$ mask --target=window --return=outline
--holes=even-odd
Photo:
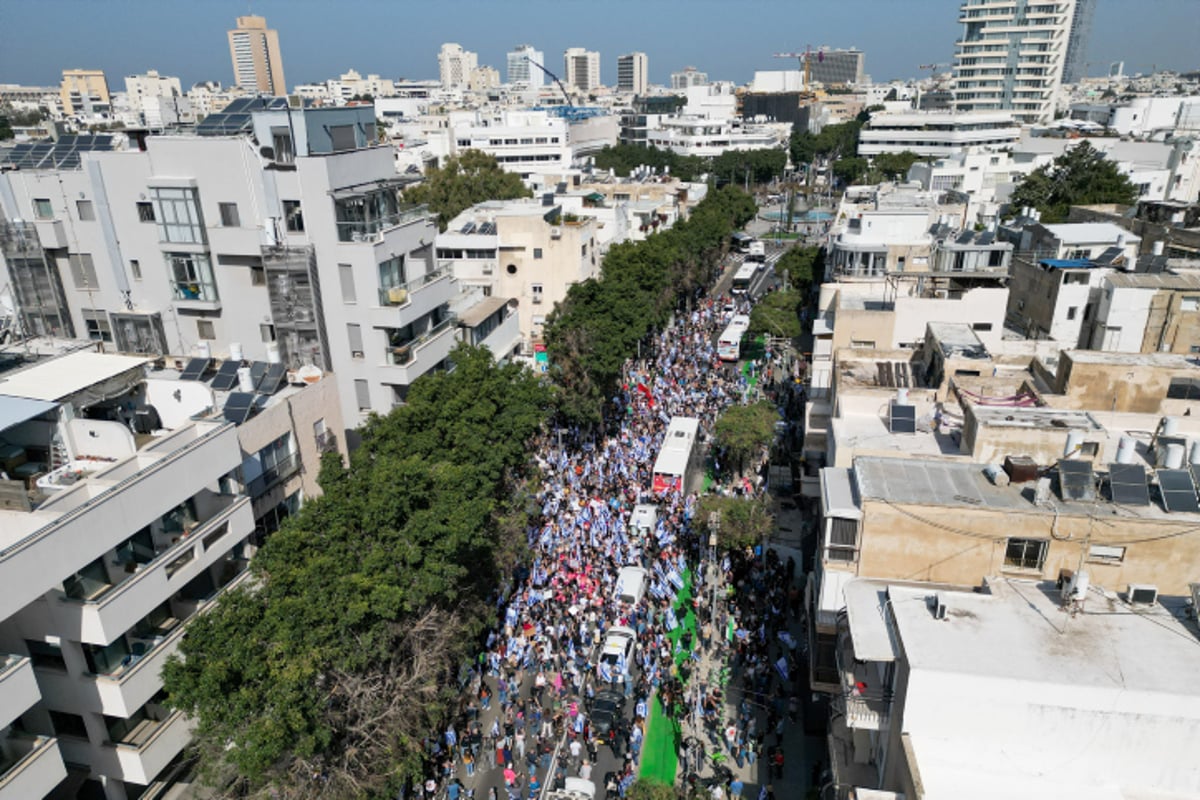
[[[336,152],[356,149],[357,145],[354,126],[352,125],[338,125],[329,127],[332,151]]]
[[[535,304],[539,304],[543,302],[543,284],[531,284],[532,302]]]
[[[240,218],[237,203],[233,202],[222,202],[218,204],[222,227],[240,227]]]
[[[405,255],[399,255],[378,264],[379,289],[385,293],[391,289],[403,287],[406,282]]]
[[[993,329],[992,323],[974,323],[971,328],[975,331],[988,332]]]
[[[250,268],[251,286],[265,286],[266,284],[265,268],[261,265],[251,265]]]
[[[1072,320],[1076,319],[1078,308],[1073,306],[1067,309],[1067,320]]]
[[[76,290],[95,290],[98,286],[97,277],[93,259],[91,254],[70,254],[69,259],[70,269]]]
[[[203,340],[213,340],[216,338],[214,325],[211,320],[197,320],[197,329],[198,337]]]
[[[353,272],[353,268],[351,264],[340,263],[338,266],[339,276],[344,303],[351,304],[356,303],[356,293]]]
[[[286,231],[293,233],[304,232],[305,228],[300,201],[294,200],[283,200],[282,202],[286,225]]]
[[[511,275],[515,275],[517,272],[517,266],[514,264],[509,264],[506,268],[507,274]]]
[[[1004,561],[1006,567],[1018,569],[1040,571],[1044,563],[1048,544],[1046,540],[1015,538],[1009,538],[1007,542]]]
[[[858,524],[856,520],[831,517],[829,521],[829,535],[825,558],[830,561],[851,562],[856,559],[857,536]]]
[[[76,203],[78,220],[83,221],[96,221],[95,212],[93,202],[89,200],[78,200]]]
[[[97,559],[92,562],[83,566],[63,580],[64,593],[70,598],[77,600],[91,600],[101,595],[111,587],[102,559]]]
[[[1191,312],[1200,310],[1200,296],[1185,296],[1180,298],[1180,312]]]
[[[1122,546],[1096,545],[1089,545],[1087,560],[1091,562],[1118,564],[1123,562],[1126,548]]]
[[[65,660],[63,658],[60,645],[40,640],[26,640],[25,644],[32,662],[37,667],[66,670]]]
[[[49,199],[43,198],[34,198],[33,205],[34,215],[36,219],[52,219],[54,215],[53,208]]]
[[[142,273],[139,259],[130,259],[130,269],[133,279],[137,281],[142,281]]]
[[[361,325],[350,322],[347,326],[347,334],[352,358],[361,359],[364,357],[364,351]]]
[[[80,309],[83,317],[88,338],[96,341],[113,342],[112,331],[105,311],[93,309]]]
[[[53,710],[49,710],[50,719],[56,735],[87,739],[88,735],[84,718],[80,715]]]
[[[149,202],[137,202],[136,205],[139,222],[155,222],[156,218],[153,204]]]
[[[295,154],[292,139],[289,128],[281,126],[272,126],[271,131],[272,143],[275,163],[290,164],[294,162]]]
[[[533,259],[543,259],[543,252],[542,248],[533,248]]]
[[[200,210],[197,190],[193,188],[153,188],[149,191],[154,199],[160,242],[202,244],[206,242],[202,216]]]
[[[264,343],[268,343],[276,341],[276,330],[274,324],[260,324],[260,335],[261,339]]]
[[[851,348],[875,349],[877,343],[873,340],[852,340],[850,344]]]
[[[205,254],[181,253],[167,253],[166,258],[169,267],[174,296],[176,300],[197,300],[211,302],[216,302],[218,298],[209,257]]]
[[[364,379],[355,379],[354,383],[357,405],[359,411],[369,411],[371,407],[368,382]]]

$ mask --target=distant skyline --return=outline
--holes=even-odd
[[[350,69],[391,78],[437,79],[437,53],[443,42],[457,42],[505,76],[505,53],[525,42],[546,53],[547,68],[560,74],[564,49],[575,46],[601,52],[601,82],[615,84],[617,56],[633,51],[647,52],[651,83],[669,85],[669,74],[692,64],[714,79],[748,83],[755,71],[796,68],[797,60],[772,58],[774,52],[803,51],[807,45],[862,49],[866,54],[866,71],[877,81],[921,76],[920,63],[950,63],[958,34],[957,0],[723,0],[607,0],[601,4],[582,0],[448,0],[440,4],[376,0],[338,0],[336,4],[309,0],[202,0],[198,2],[151,2],[128,0],[0,0],[0,83],[58,85],[62,68],[104,69],[113,91],[123,90],[122,77],[151,69],[180,78],[185,88],[205,79],[234,84],[226,36],[240,14],[260,14],[277,30],[289,86],[334,78]],[[1125,60],[1127,73],[1148,72],[1153,68],[1186,71],[1200,68],[1200,0],[1098,0],[1087,55],[1089,76],[1106,73],[1109,62]]]

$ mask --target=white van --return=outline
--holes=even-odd
[[[633,531],[636,536],[652,536],[655,530],[657,519],[657,506],[653,504],[639,504],[634,507],[631,519],[631,524]]]
[[[615,596],[618,601],[631,605],[635,605],[640,602],[646,590],[647,576],[647,569],[635,566],[627,566],[622,568],[618,574],[615,590]]]
[[[614,626],[610,630],[605,639],[599,662],[607,668],[601,672],[607,671],[611,677],[610,682],[618,684],[625,682],[634,660],[634,646],[636,642],[636,632],[628,627],[620,626]]]

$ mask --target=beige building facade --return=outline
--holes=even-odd
[[[60,88],[60,97],[65,115],[103,116],[111,113],[111,100],[105,75],[103,70],[71,69],[63,70]]]
[[[236,84],[244,89],[276,96],[286,96],[287,92],[277,30],[267,28],[265,17],[250,15],[237,18],[237,27],[227,32]]]

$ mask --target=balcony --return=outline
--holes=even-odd
[[[399,287],[379,291],[379,305],[369,309],[369,321],[373,327],[390,328],[399,328],[418,320],[436,309],[449,303],[457,293],[457,283],[454,275],[449,269],[439,269],[414,279]]]
[[[879,786],[878,769],[873,762],[874,756],[871,749],[869,737],[861,733],[857,735],[845,725],[844,719],[837,715],[833,715],[827,741],[829,752],[831,773],[833,782],[840,787],[838,797],[844,800],[854,796],[848,793],[848,787],[873,789]]]
[[[356,220],[346,220],[337,222],[338,241],[344,243],[369,243],[373,244],[382,239],[383,234],[390,229],[428,219],[431,213],[426,205],[417,205],[378,215]]]
[[[457,317],[451,314],[440,322],[413,339],[391,348],[388,355],[388,363],[392,368],[384,371],[389,374],[387,382],[402,385],[410,384],[427,371],[447,357],[457,341]]]
[[[179,505],[195,493],[195,486],[215,482],[242,463],[235,425],[202,420],[154,441],[135,454],[55,494],[35,511],[41,526],[0,551],[0,608],[0,619],[9,617],[63,581],[62,573],[45,569],[47,564],[61,563],[68,553],[71,563],[85,564],[108,553],[133,533],[159,519],[165,510]]]
[[[230,550],[253,532],[254,522],[250,498],[224,498],[224,508],[178,537],[179,541],[157,555],[148,563],[135,566],[135,570],[127,579],[82,598],[64,598],[56,609],[56,616],[65,636],[90,644],[106,645],[131,628],[150,610],[161,604],[227,555]]]
[[[0,729],[9,725],[37,702],[41,696],[30,659],[21,655],[0,656]]]
[[[849,636],[842,634],[842,643],[837,652],[838,667],[841,677],[841,691],[845,712],[845,724],[852,729],[883,731],[889,727],[892,692],[883,686],[878,672],[870,662],[857,661],[851,648]]]
[[[299,472],[301,462],[299,452],[294,452],[289,454],[272,467],[264,469],[262,474],[250,480],[246,486],[247,494],[253,499],[257,499],[273,488]]]
[[[0,800],[22,800],[45,797],[68,775],[56,738],[48,737],[33,737],[10,733],[0,744]]]
[[[150,783],[190,741],[193,724],[179,711],[174,712],[155,704],[148,704],[143,718],[134,725],[117,740],[105,744],[92,765],[99,774],[143,785]]]

